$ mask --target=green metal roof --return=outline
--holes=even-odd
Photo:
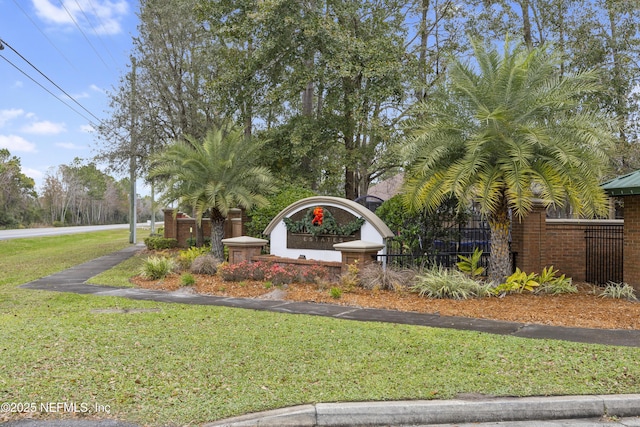
[[[609,196],[621,196],[640,195],[640,170],[613,179],[603,184],[602,187]]]

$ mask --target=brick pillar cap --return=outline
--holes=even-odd
[[[248,247],[263,246],[267,244],[268,240],[256,238],[248,236],[241,236],[237,237],[222,239],[222,243],[227,246],[240,247]]]
[[[384,248],[386,246],[383,244],[359,240],[358,240],[334,244],[333,246],[336,250],[340,251],[357,252],[367,252],[378,251]]]
[[[546,206],[545,201],[542,199],[538,198],[534,198],[532,199],[531,200],[533,209],[534,208],[545,208]]]

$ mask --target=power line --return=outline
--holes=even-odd
[[[52,80],[45,74],[28,60],[9,44],[7,42],[0,38],[0,45],[2,44],[6,45],[10,49],[48,81],[64,94],[76,104],[93,117],[101,124],[101,119],[100,119],[90,111],[77,101],[74,97],[69,94]],[[22,73],[28,76],[25,72],[18,68]]]
[[[105,66],[106,68],[110,70],[110,68],[98,51],[89,39],[76,20],[65,5],[63,1],[59,0],[59,1],[61,5],[67,13],[87,42],[101,61]]]
[[[111,53],[109,49],[91,21],[89,17],[85,12],[78,0],[75,0],[76,5],[82,13],[86,20],[88,24],[92,29],[96,36],[97,36],[103,47],[109,55],[114,63],[117,64],[117,62]],[[96,12],[94,7],[94,12],[97,19],[104,30],[104,27],[100,21],[99,16]],[[91,4],[92,8],[94,6]]]
[[[37,29],[47,40],[52,46],[65,60],[71,67],[77,70],[75,66],[63,53],[52,41],[40,27],[22,7],[17,1],[18,0],[13,0],[13,2],[21,11],[31,22]]]
[[[44,76],[48,80],[61,91],[98,121],[98,124],[97,124],[79,111],[74,108],[35,79],[3,55],[0,55],[0,57],[8,63],[18,71],[66,106],[80,116],[86,120],[96,129],[97,129],[101,126],[108,131],[121,140],[125,139],[116,128],[103,122],[79,103],[56,84],[49,79],[48,77]],[[12,50],[18,54],[21,58],[27,62],[33,67],[27,60],[18,53],[9,45],[4,40],[0,39],[0,51],[4,49],[4,45],[6,45]]]
[[[41,84],[12,62],[3,55],[0,55],[0,58],[4,59],[8,63],[21,73],[39,86],[51,95],[64,104],[73,111],[82,117],[94,126],[96,126],[92,121],[63,100]],[[0,40],[0,50],[4,49],[2,43],[6,43]]]

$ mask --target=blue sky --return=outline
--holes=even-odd
[[[107,117],[108,105],[107,91],[113,91],[127,71],[132,44],[138,22],[138,1],[129,0],[0,0],[0,37],[6,44],[0,52],[0,148],[5,148],[20,159],[24,174],[34,179],[39,190],[44,176],[49,169],[72,162],[75,157],[90,159],[95,153],[98,141],[91,132],[91,123]],[[73,110],[50,94],[31,79],[36,81],[74,109]],[[42,74],[32,67],[29,62],[39,70]]]

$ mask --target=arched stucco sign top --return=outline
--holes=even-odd
[[[334,206],[354,211],[356,215],[363,218],[374,227],[383,238],[388,238],[393,237],[393,233],[385,223],[371,211],[362,205],[353,201],[344,198],[325,196],[314,196],[297,201],[281,211],[269,224],[263,233],[265,235],[269,235],[277,225],[285,218],[299,211],[318,205],[323,205]]]
[[[356,217],[362,218],[365,222],[361,229],[361,240],[377,243],[385,244],[387,239],[393,236],[393,233],[385,223],[371,211],[365,207],[353,201],[344,198],[324,196],[314,196],[297,201],[281,211],[269,224],[262,234],[270,236],[270,243],[271,254],[285,257],[294,258],[304,256],[308,259],[316,259],[330,261],[341,261],[340,252],[331,250],[303,249],[295,249],[287,248],[287,232],[284,220],[297,213],[317,206],[334,207],[347,211]]]

